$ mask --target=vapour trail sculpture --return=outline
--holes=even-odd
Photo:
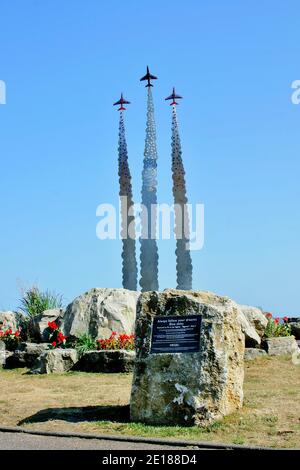
[[[158,280],[158,251],[156,238],[157,198],[157,158],[156,131],[154,115],[154,107],[151,89],[152,85],[150,81],[158,78],[150,74],[148,66],[147,73],[141,80],[147,80],[147,115],[146,134],[144,155],[142,177],[142,199],[141,222],[141,234],[140,273],[140,285],[143,292],[159,289]]]
[[[136,259],[135,226],[134,213],[132,209],[134,204],[132,192],[131,177],[128,161],[128,155],[123,112],[125,109],[124,104],[129,104],[129,102],[124,99],[121,93],[121,98],[113,105],[120,105],[119,130],[118,159],[119,189],[121,212],[121,226],[122,248],[122,282],[123,288],[136,291],[137,289],[137,263]]]
[[[172,100],[172,140],[171,144],[172,150],[172,167],[173,189],[175,212],[176,259],[177,285],[177,289],[184,290],[188,290],[192,289],[192,263],[189,246],[189,239],[190,235],[189,224],[189,216],[187,208],[188,201],[187,197],[185,177],[185,172],[182,157],[182,153],[176,109],[177,104],[176,99],[180,99],[183,97],[176,95],[174,87],[173,92],[166,100]]]

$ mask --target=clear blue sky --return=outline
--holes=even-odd
[[[95,234],[97,205],[103,202],[118,203],[117,159],[117,137],[118,113],[112,105],[122,90],[132,102],[126,114],[127,139],[136,201],[140,199],[142,159],[144,143],[146,90],[139,80],[148,64],[159,78],[154,88],[159,154],[159,201],[172,202],[170,167],[170,109],[162,99],[169,94],[173,84],[184,98],[178,109],[190,202],[205,203],[205,245],[203,250],[193,254],[195,288],[209,290],[230,296],[240,302],[261,306],[277,314],[299,315],[300,240],[299,193],[300,107],[291,103],[291,82],[300,78],[299,59],[299,5],[297,1],[257,0],[242,2],[235,0],[202,2],[194,0],[151,1],[45,0],[1,0],[0,77],[7,84],[7,105],[0,105],[0,144],[1,166],[0,205],[0,309],[12,309],[18,307],[19,285],[35,284],[62,293],[67,302],[89,288],[98,286],[121,287],[120,241],[99,241]],[[174,242],[161,241],[160,246],[160,288],[175,286]]]

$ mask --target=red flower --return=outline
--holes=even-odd
[[[18,329],[14,334],[15,337],[19,337],[20,336],[20,332]]]
[[[51,321],[53,322],[48,322],[48,327],[52,330],[57,330],[58,328],[57,323],[56,325],[55,321]]]
[[[275,324],[279,324],[280,320],[280,318],[277,318],[273,321],[275,321]]]
[[[272,317],[272,313],[266,313],[265,317],[266,315],[266,318],[271,319]]]
[[[283,316],[283,321],[286,322],[288,322],[289,318],[290,317],[285,316],[284,318]]]
[[[57,340],[60,342],[63,342],[66,338],[60,331],[57,336]]]
[[[54,346],[55,348],[57,344],[54,340],[52,343],[53,348]]]

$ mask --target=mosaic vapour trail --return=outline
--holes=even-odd
[[[121,227],[122,249],[122,283],[124,288],[137,291],[137,273],[136,250],[134,233],[129,233],[129,231],[135,231],[134,226],[134,215],[129,215],[134,204],[133,199],[132,191],[131,176],[128,161],[128,157],[123,111],[120,111],[119,126],[118,164],[119,179],[120,189],[119,193],[120,197],[121,213]]]
[[[187,196],[185,178],[185,174],[182,157],[182,152],[176,110],[176,103],[172,107],[172,165],[173,191],[175,211],[175,224],[176,246],[176,259],[177,281],[177,289],[186,290],[192,289],[192,262],[189,247],[189,216],[187,208],[188,201]]]
[[[140,284],[142,291],[158,290],[158,251],[156,237],[157,198],[157,156],[156,133],[154,114],[154,106],[151,88],[149,85],[147,99],[147,115],[146,134],[142,178],[142,212],[141,216],[142,226],[140,263],[140,271],[141,275]],[[148,233],[150,229],[152,233]]]

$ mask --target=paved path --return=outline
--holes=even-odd
[[[49,436],[33,435],[21,433],[0,432],[0,450],[134,450],[161,449],[165,450],[188,449],[185,447],[178,447],[163,445],[128,442],[104,440],[92,439],[57,437]]]

